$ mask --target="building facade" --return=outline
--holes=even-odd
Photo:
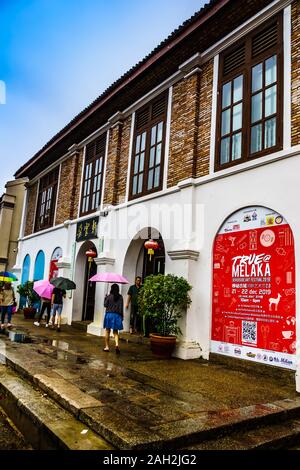
[[[299,335],[299,303],[296,284],[299,274],[300,225],[297,205],[300,195],[298,180],[300,143],[300,93],[299,76],[300,0],[244,0],[242,12],[236,0],[213,0],[183,25],[72,121],[16,173],[16,177],[29,177],[16,269],[22,281],[52,277],[54,271],[76,281],[77,289],[69,294],[64,307],[65,321],[89,321],[88,333],[102,335],[104,285],[88,283],[88,274],[103,271],[121,273],[133,282],[136,275],[168,273],[184,276],[192,285],[192,303],[181,323],[183,334],[175,355],[184,359],[200,357],[207,359],[212,352],[297,370],[297,339]],[[157,239],[160,247],[150,261],[143,243],[150,238]],[[85,253],[89,248],[97,252],[94,262],[89,267]],[[129,330],[129,312],[125,312],[125,329]]]
[[[0,201],[0,271],[10,271],[14,268],[17,256],[18,240],[22,218],[22,213],[25,190],[25,184],[28,179],[19,179],[7,182],[5,186],[6,192],[1,196]]]

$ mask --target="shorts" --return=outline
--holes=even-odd
[[[61,316],[63,305],[59,304],[53,304],[52,313],[51,311],[51,316],[55,316],[57,314],[59,316]]]

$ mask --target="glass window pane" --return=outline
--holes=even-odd
[[[265,117],[272,116],[270,115],[276,114],[277,106],[277,85],[273,86],[273,87],[266,89],[265,94]]]
[[[233,131],[235,131],[241,128],[242,128],[242,103],[239,104],[234,106],[233,109]]]
[[[149,171],[148,178],[148,190],[151,190],[153,187],[153,177],[154,171],[153,169]]]
[[[242,133],[237,133],[239,134],[234,134],[232,138],[232,160],[237,160],[241,158],[242,154]]]
[[[277,56],[275,55],[268,59],[265,63],[265,76],[266,86],[267,86],[277,81]]]
[[[139,163],[139,156],[138,154],[135,158],[134,170],[134,174],[137,174],[138,173]]]
[[[153,126],[155,127],[152,127],[151,132],[151,146],[155,145],[156,141],[156,136],[157,126]]]
[[[262,119],[262,93],[258,93],[252,97],[251,114],[251,122],[253,123]]]
[[[223,109],[231,105],[231,82],[230,82],[226,84],[225,84],[222,89],[222,109]]]
[[[137,178],[139,177],[135,176],[134,175],[133,181],[133,185],[132,194],[135,195],[137,194]]]
[[[157,167],[155,170],[154,184],[154,188],[155,188],[159,187],[160,179],[160,167]]]
[[[233,102],[235,103],[242,100],[243,98],[243,76],[241,75],[234,80],[234,82],[233,86],[234,90]]]
[[[161,162],[161,156],[162,144],[158,144],[160,145],[157,145],[156,152],[156,165],[160,164]]]
[[[252,68],[252,92],[262,89],[263,83],[262,77],[263,69],[263,64],[261,63]]]
[[[142,193],[143,187],[143,175],[142,173],[139,177],[138,188],[138,193]]]
[[[144,165],[145,153],[143,152],[140,157],[140,162],[139,171],[140,173],[144,171]]]
[[[136,149],[135,153],[138,154],[140,150],[140,147],[141,137],[142,136],[138,135],[136,141]]]
[[[88,178],[91,178],[92,170],[92,163],[89,164],[89,169]]]
[[[151,147],[150,154],[149,167],[152,168],[155,164],[155,147],[153,147],[152,149]]]
[[[141,148],[140,150],[143,151],[145,150],[146,142],[146,133],[145,131],[142,135]]]
[[[225,110],[227,111],[222,112],[222,125],[221,134],[222,136],[227,134],[230,133],[231,115],[231,109]]]
[[[272,118],[274,119],[267,120],[265,123],[265,148],[269,148],[275,146],[276,144],[276,118]]]
[[[220,158],[221,164],[224,164],[229,162],[230,141],[230,137],[228,137],[221,140],[221,145]]]
[[[163,122],[160,122],[158,125],[157,138],[157,142],[161,142],[163,137]]]
[[[102,171],[103,159],[102,157],[99,161],[100,165],[99,163],[99,173],[103,172]]]
[[[97,191],[101,190],[100,189],[101,181],[101,176],[99,175],[97,179]]]
[[[251,133],[251,154],[253,154],[257,152],[262,150],[262,124],[260,124],[253,127],[252,126]]]

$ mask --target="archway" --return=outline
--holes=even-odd
[[[58,261],[63,255],[62,249],[60,247],[56,247],[51,256],[50,264],[49,269],[49,281],[50,279],[58,277],[58,272],[57,263]]]
[[[215,239],[213,253],[213,278],[211,352],[287,368],[295,370],[296,334],[296,290],[294,240],[291,228],[282,215],[270,209],[258,206],[241,209],[229,217],[222,225]]]
[[[75,282],[77,287],[74,292],[73,313],[72,321],[83,322],[81,321],[92,322],[94,319],[95,295],[96,283],[87,281],[88,279],[97,273],[97,266],[94,260],[91,264],[90,272],[88,276],[88,261],[85,253],[91,249],[97,253],[97,250],[94,244],[90,241],[86,241],[80,248],[77,255],[75,269]]]
[[[41,250],[40,250],[37,255],[35,260],[34,273],[33,280],[35,281],[42,280],[44,276],[45,260],[45,256],[43,251]]]
[[[22,268],[21,285],[22,285],[29,280],[30,268],[30,256],[31,255],[27,254],[24,259]],[[26,307],[26,297],[24,297],[20,296],[19,308],[22,309],[25,305]]]

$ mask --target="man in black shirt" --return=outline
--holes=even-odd
[[[66,291],[62,289],[55,287],[52,294],[51,303],[52,309],[50,323],[53,327],[53,320],[56,315],[57,319],[57,331],[60,332],[61,319],[61,315],[63,306],[63,300],[66,296]]]
[[[141,285],[142,280],[140,276],[136,277],[135,284],[131,286],[130,287],[128,291],[127,303],[126,304],[126,309],[128,309],[130,302],[131,304],[130,327],[130,333],[140,331],[141,326],[140,323],[141,323],[138,310],[138,296]]]

